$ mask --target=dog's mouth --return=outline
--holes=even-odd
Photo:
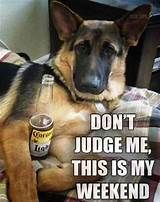
[[[108,76],[98,74],[94,73],[95,72],[85,73],[83,71],[83,75],[82,73],[78,73],[75,71],[73,75],[73,78],[71,78],[72,82],[71,83],[73,90],[76,96],[77,97],[86,100],[92,100],[101,101],[103,98],[103,92],[107,90],[108,80],[109,74]]]
[[[107,90],[106,88],[100,89],[102,90],[97,91],[97,89],[91,88],[89,90],[87,84],[86,86],[82,86],[80,90],[78,85],[78,88],[75,81],[74,83],[74,80],[72,80],[72,89],[71,87],[72,91],[71,94],[74,94],[74,96],[76,99],[80,99],[88,101],[102,101],[104,98],[103,94],[105,90]]]
[[[103,90],[100,94],[94,95],[96,94],[88,93],[89,92],[85,93],[78,91],[75,87],[74,92],[74,94],[76,98],[76,100],[92,101],[102,101],[104,99],[103,94],[104,91]],[[73,93],[72,91],[71,95]]]

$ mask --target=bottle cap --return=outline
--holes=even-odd
[[[30,119],[29,122],[32,127],[36,129],[41,129],[46,130],[53,125],[53,121],[51,117],[46,114],[35,114],[37,115],[33,115]]]
[[[42,84],[51,85],[54,83],[54,76],[53,76],[49,74],[44,74],[42,78]]]

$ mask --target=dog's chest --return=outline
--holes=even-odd
[[[79,104],[73,103],[75,104],[66,101],[62,98],[60,101],[56,100],[57,101],[53,103],[53,120],[54,118],[56,122],[64,122],[62,123],[72,122],[77,121],[75,122],[82,121],[88,123],[90,119],[90,115],[93,113],[97,113],[102,114],[106,112],[106,109],[103,104],[99,103],[93,104]]]
[[[69,112],[65,117],[66,120],[70,120],[79,119],[83,121],[88,121],[90,117],[91,111],[86,110],[82,110],[78,112],[77,112],[73,110],[72,110],[70,111]],[[101,103],[96,103],[94,104],[95,106],[94,105],[95,110],[94,113],[96,113],[103,114],[107,112],[107,110],[105,106]]]
[[[77,112],[73,110],[69,111],[65,116],[65,121],[79,120],[84,121],[88,121],[89,119],[89,115],[88,111],[83,110],[78,112]]]
[[[58,123],[62,123],[66,124],[68,122],[73,122],[77,121],[76,122],[80,121],[80,122],[82,121],[87,122],[89,121],[89,117],[91,113],[91,112],[90,108],[86,109],[78,109],[77,111],[77,106],[73,107],[75,106],[73,105],[68,106],[67,103],[62,106],[57,107],[53,106],[53,119]]]

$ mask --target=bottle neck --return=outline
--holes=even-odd
[[[46,103],[46,104],[52,102],[53,98],[53,84],[42,84],[41,87],[39,97],[39,102]]]
[[[39,113],[51,115],[52,111],[53,101],[53,84],[41,84],[41,87],[38,98],[37,97],[36,109],[36,113]]]

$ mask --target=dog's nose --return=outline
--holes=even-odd
[[[87,75],[89,76],[86,76],[82,78],[81,79],[80,81],[76,82],[75,83],[77,90],[81,91],[79,92],[90,93],[95,94],[99,94],[103,91],[102,87],[103,87],[101,83],[102,83],[100,78],[97,76]]]

